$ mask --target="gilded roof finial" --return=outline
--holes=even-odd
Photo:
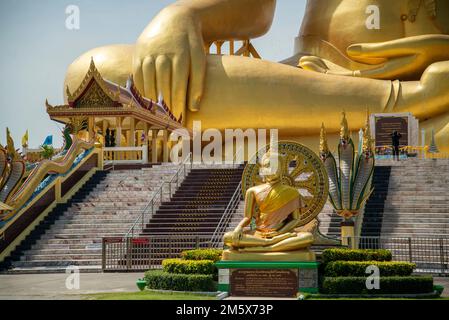
[[[362,148],[363,152],[371,152],[372,150],[372,143],[373,141],[371,137],[370,120],[370,116],[369,109],[367,109],[367,114],[365,126],[363,134],[363,144]]]
[[[340,136],[342,140],[349,140],[350,136],[348,123],[346,117],[346,112],[344,111],[342,112],[342,116],[341,127]]]
[[[133,76],[134,75],[130,74],[127,80],[126,85],[126,89],[131,90],[134,84]]]
[[[320,136],[320,152],[321,154],[325,154],[329,153],[328,141],[327,140],[327,135],[324,122],[322,124]]]
[[[66,91],[67,97],[69,102],[72,101],[73,97],[71,93],[68,84],[66,87]]]
[[[117,90],[115,94],[114,93],[114,97],[118,103],[121,95],[121,88],[119,84],[117,87]]]
[[[91,56],[90,69],[96,69],[94,58],[95,57]]]

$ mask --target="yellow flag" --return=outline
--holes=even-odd
[[[28,145],[28,140],[29,138],[28,129],[25,134],[22,138],[22,145],[23,147],[27,147]]]

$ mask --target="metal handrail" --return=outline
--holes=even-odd
[[[211,239],[211,247],[217,247],[221,243],[221,239],[231,219],[233,214],[237,208],[241,201],[241,196],[242,182],[240,182],[226,208],[218,225],[217,226]]]
[[[184,177],[186,176],[186,172],[185,168],[189,161],[190,163],[190,170],[192,167],[192,153],[189,153],[184,161],[183,161],[178,170],[173,176],[169,182],[163,182],[161,186],[155,192],[153,196],[141,212],[140,216],[137,218],[125,236],[125,238],[134,237],[135,228],[140,224],[141,226],[141,232],[144,228],[145,220],[145,216],[151,205],[151,213],[149,217],[150,220],[154,212],[154,206],[157,201],[157,197],[160,197],[161,204],[163,200],[163,193],[164,187],[168,184],[170,189],[169,193],[170,199],[172,195],[172,190],[171,186],[175,177],[176,177],[177,188],[179,185],[179,175],[184,168]]]

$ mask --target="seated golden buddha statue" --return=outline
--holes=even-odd
[[[301,210],[304,206],[301,195],[297,189],[282,183],[282,170],[285,166],[285,158],[280,154],[271,150],[263,156],[260,166],[260,175],[264,178],[264,183],[248,189],[245,198],[245,210],[243,219],[233,232],[226,233],[224,237],[224,244],[232,249],[226,250],[223,255],[223,260],[256,261],[267,260],[310,261],[315,259],[315,255],[308,250],[314,240],[312,233],[295,231],[300,222]],[[251,223],[255,220],[255,230],[245,230]]]
[[[83,55],[69,67],[66,77],[66,84],[73,92],[84,78],[92,56],[103,77],[124,86],[129,75],[133,74],[136,85],[144,96],[156,100],[161,93],[176,117],[183,119],[189,128],[195,120],[202,120],[202,129],[215,128],[264,128],[268,125],[280,129],[280,138],[295,139],[312,135],[318,144],[321,123],[325,118],[329,134],[337,134],[339,130],[339,114],[344,108],[351,119],[352,130],[363,127],[367,106],[374,113],[410,112],[421,121],[421,129],[435,129],[437,143],[442,150],[449,151],[449,18],[449,1],[445,0],[357,0],[308,0],[300,33],[296,39],[294,56],[280,63],[246,57],[207,54],[204,48],[215,41],[252,39],[265,34],[271,26],[277,0],[181,0],[160,11],[133,45],[114,45],[95,49]],[[369,27],[374,3],[378,11],[378,26]]]

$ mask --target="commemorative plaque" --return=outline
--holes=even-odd
[[[285,298],[296,297],[298,290],[298,270],[284,269],[237,269],[232,271],[230,285],[231,296],[250,297],[276,297]]]
[[[408,117],[380,117],[376,119],[375,129],[376,147],[391,146],[392,142],[391,134],[396,131],[401,134],[400,147],[407,146],[409,142],[408,132],[409,132]]]

